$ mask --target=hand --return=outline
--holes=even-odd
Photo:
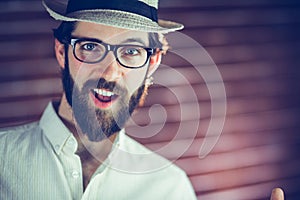
[[[284,193],[282,189],[280,188],[276,188],[272,190],[272,192],[270,200],[284,200]]]

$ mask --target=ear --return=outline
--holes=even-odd
[[[60,43],[56,38],[55,41],[55,54],[58,62],[60,66],[60,67],[64,68],[65,66],[65,49],[64,44]]]
[[[162,57],[162,53],[163,52],[159,51],[158,52],[150,57],[150,61],[149,64],[150,64],[148,73],[148,77],[149,77],[156,71],[159,66],[161,62]]]

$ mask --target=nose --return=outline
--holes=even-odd
[[[120,79],[125,75],[125,71],[124,67],[120,66],[120,65],[117,60],[117,59],[112,51],[109,51],[105,57],[100,63],[101,77],[105,78],[108,81],[116,81]]]

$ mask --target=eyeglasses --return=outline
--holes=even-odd
[[[155,49],[137,45],[132,45],[128,44],[122,45],[113,45],[105,43],[97,39],[89,38],[71,38],[69,43],[73,48],[73,53],[76,59],[82,62],[91,64],[101,62],[105,57],[109,51],[113,51],[115,57],[118,63],[124,67],[129,68],[140,68],[144,66],[148,61],[151,55],[155,54]]]

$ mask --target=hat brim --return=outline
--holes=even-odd
[[[114,27],[147,32],[151,32],[166,33],[175,31],[183,29],[184,26],[182,24],[170,21],[158,19],[158,23],[151,20],[145,17],[136,14],[123,11],[105,9],[101,9],[78,11],[65,15],[65,9],[67,6],[65,1],[47,0],[43,0],[43,4],[47,11],[54,19],[64,21],[80,21],[89,22],[106,25]]]

